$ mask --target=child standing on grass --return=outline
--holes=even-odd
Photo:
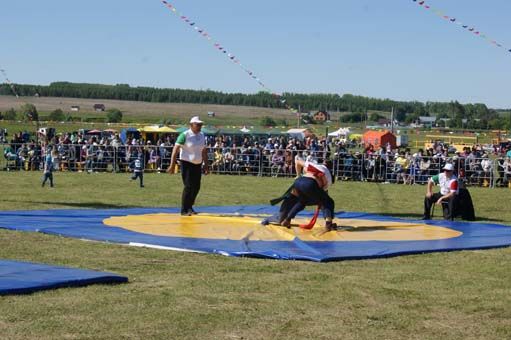
[[[144,187],[143,182],[143,163],[141,157],[139,156],[138,158],[134,160],[130,166],[133,170],[133,174],[131,178],[131,180],[136,180],[138,177],[139,179],[141,188]]]
[[[54,167],[53,160],[51,152],[52,148],[48,148],[47,153],[44,160],[44,173],[43,178],[42,187],[44,187],[47,180],[49,179],[50,183],[50,187],[54,187],[53,180],[53,173]]]

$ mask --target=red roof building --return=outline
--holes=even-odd
[[[386,147],[387,143],[389,143],[393,149],[396,148],[396,136],[389,131],[375,131],[369,130],[364,133],[362,137],[363,143],[367,146],[370,144],[377,148]]]

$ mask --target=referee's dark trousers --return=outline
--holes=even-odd
[[[185,213],[190,211],[195,203],[195,200],[199,192],[201,183],[202,164],[195,164],[185,161],[181,161],[181,169],[182,179],[184,186],[182,195],[182,199],[181,212]]]

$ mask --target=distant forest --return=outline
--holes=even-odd
[[[165,89],[146,87],[131,87],[126,84],[109,85],[62,82],[53,82],[49,86],[16,84],[16,90],[20,96],[35,96],[60,97],[125,100],[164,103],[185,103],[248,106],[271,108],[286,108],[281,99],[285,99],[286,104],[303,112],[315,111],[346,112],[340,119],[349,122],[355,122],[365,119],[363,114],[370,111],[389,112],[394,109],[396,120],[409,123],[415,120],[420,116],[436,116],[439,122],[441,118],[449,119],[448,126],[453,127],[461,127],[477,129],[496,128],[511,128],[511,116],[505,116],[500,112],[489,108],[484,104],[461,104],[455,101],[451,102],[424,102],[415,101],[407,102],[373,98],[348,94],[341,95],[335,94],[308,94],[284,93],[280,98],[265,92],[260,92],[256,94],[226,93],[208,90]],[[12,91],[8,84],[1,84],[0,89],[0,95],[13,95]],[[445,119],[440,121],[447,124]]]

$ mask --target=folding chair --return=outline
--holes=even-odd
[[[448,211],[449,207],[448,204],[450,203],[448,202],[442,202],[442,210],[444,218],[445,218],[445,212],[446,208]],[[453,221],[455,216],[455,208],[453,204],[453,211],[450,212],[450,220]],[[430,216],[432,220],[434,217],[435,208],[436,204],[433,204],[432,207]]]

